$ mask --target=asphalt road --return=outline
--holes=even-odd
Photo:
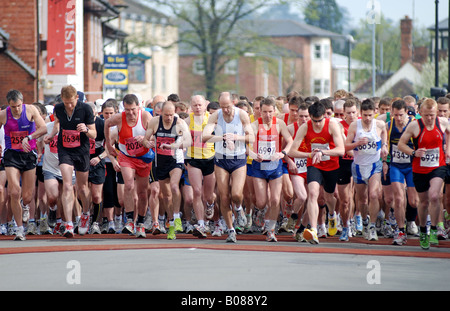
[[[289,235],[278,235],[278,243],[269,243],[260,235],[240,235],[236,244],[225,243],[225,237],[217,238],[198,239],[190,235],[179,234],[176,241],[167,241],[163,235],[156,237],[149,235],[144,240],[122,235],[90,235],[69,239],[53,236],[28,236],[26,241],[12,241],[12,237],[0,237],[0,291],[147,291],[180,292],[178,299],[169,301],[177,305],[188,301],[184,294],[191,291],[199,293],[213,291],[218,295],[231,291],[244,292],[255,291],[261,294],[280,291],[391,291],[450,290],[450,241],[441,241],[440,245],[427,251],[421,249],[416,238],[410,238],[405,246],[390,246],[391,240],[382,238],[377,242],[370,242],[355,237],[349,243],[339,242],[337,237],[322,239],[318,246],[295,242]],[[196,302],[189,296],[191,305]],[[221,297],[216,297],[216,307]],[[221,303],[225,304],[226,300],[222,296]]]

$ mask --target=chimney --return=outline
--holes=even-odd
[[[400,23],[401,29],[401,66],[402,66],[409,61],[411,61],[413,57],[412,33],[412,20],[407,16],[405,16],[405,18],[401,20],[401,25]]]

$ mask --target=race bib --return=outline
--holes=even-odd
[[[294,158],[294,162],[297,168],[297,174],[307,173],[307,158]]]
[[[202,142],[202,138],[203,132],[201,131],[197,131],[191,130],[191,134],[193,142],[193,147],[200,148],[206,148],[206,143],[204,143]]]
[[[50,140],[49,146],[50,152],[56,154],[58,153],[57,144],[58,138],[56,135],[51,142]]]
[[[137,142],[134,137],[130,137],[125,140],[125,144],[127,153],[131,156],[135,156],[144,152],[144,146]]]
[[[402,164],[403,163],[410,163],[411,161],[411,157],[403,152],[399,150],[397,145],[392,145],[391,160],[394,163]]]
[[[328,143],[324,144],[312,143],[311,146],[311,150],[319,149],[320,150],[327,150],[329,149],[329,145]],[[323,155],[322,153],[321,161],[326,161],[330,160],[330,156],[328,155]]]
[[[95,154],[95,139],[89,138],[90,154],[92,154],[90,155]]]
[[[80,147],[81,143],[80,132],[79,132],[75,130],[67,130],[63,129],[62,134],[62,138],[63,146],[66,148],[75,148]]]
[[[377,153],[377,143],[374,141],[369,141],[367,144],[358,146],[358,152],[363,154],[372,155]]]
[[[157,137],[156,141],[157,147],[157,154],[162,155],[170,156],[174,156],[174,150],[170,149],[161,149],[161,144],[171,144],[175,142],[175,138],[171,137]]]
[[[263,160],[271,160],[271,157],[275,154],[276,150],[276,142],[274,141],[258,141],[258,154],[260,154],[262,156]]]
[[[14,149],[18,150],[22,150],[22,141],[28,134],[28,132],[26,131],[12,131],[10,132],[11,144],[11,148]]]
[[[439,148],[433,148],[435,149],[430,149],[426,150],[426,152],[424,156],[420,158],[420,166],[425,167],[438,167],[439,165]]]

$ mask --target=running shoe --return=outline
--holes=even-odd
[[[300,231],[298,228],[293,235],[296,241],[301,242],[307,242],[303,235],[304,231]]]
[[[337,221],[335,213],[333,216],[329,216],[328,221],[328,235],[330,236],[334,236],[336,235],[338,230],[337,227]]]
[[[52,230],[51,230],[49,225],[48,224],[48,219],[46,218],[41,218],[40,220],[39,227],[39,231],[41,235],[45,235],[52,234]]]
[[[394,236],[394,231],[392,227],[388,222],[384,221],[382,225],[382,227],[381,231],[385,238],[393,238]]]
[[[218,237],[222,236],[222,230],[219,222],[218,221],[214,223],[214,229],[211,235],[213,236],[217,236]]]
[[[327,230],[324,225],[319,225],[318,230],[317,234],[316,232],[318,238],[327,238]]]
[[[80,223],[78,227],[78,232],[80,235],[84,235],[88,233],[89,227],[89,215],[87,214],[82,213],[80,220]]]
[[[90,234],[101,234],[100,228],[98,222],[93,222],[91,227],[90,230]]]
[[[414,236],[419,236],[419,231],[417,226],[415,222],[414,221],[410,221],[408,222],[407,223],[407,234]]]
[[[15,237],[14,240],[17,241],[25,241],[26,239],[24,233],[23,227],[19,228],[17,228],[15,233]]]
[[[430,233],[429,242],[431,245],[437,245],[439,244],[438,231],[437,229],[430,229]]]
[[[30,221],[27,226],[26,235],[37,235],[37,227],[35,221]]]
[[[167,235],[167,239],[170,240],[174,240],[176,239],[175,228],[174,226],[169,226],[168,232]]]
[[[181,223],[181,218],[175,218],[174,221],[174,228],[176,233],[181,233],[183,232],[182,221]]]
[[[194,231],[194,226],[189,222],[188,222],[185,227],[185,233],[188,234],[192,234]]]
[[[271,242],[277,242],[277,239],[275,235],[274,230],[269,230],[266,235],[266,241]]]
[[[445,240],[449,237],[448,236],[444,228],[439,225],[437,227],[437,232],[438,240]]]
[[[427,250],[429,249],[430,245],[430,240],[428,234],[425,232],[420,232],[419,239],[420,245],[422,249]]]
[[[107,234],[112,234],[116,233],[115,224],[115,222],[114,221],[110,221],[109,223],[108,221],[108,225]]]
[[[74,234],[74,232],[73,225],[65,224],[64,229],[65,227],[64,231],[63,236],[67,238],[73,238]]]
[[[54,235],[57,234],[61,234],[60,230],[61,224],[60,222],[57,222],[53,229],[53,233]]]
[[[368,230],[368,240],[371,241],[378,241],[377,231],[375,226],[370,226],[370,228]]]
[[[137,224],[136,229],[136,238],[146,238],[146,232],[145,225],[141,223],[139,224]]]
[[[133,220],[131,219],[127,219],[127,221],[122,230],[122,233],[133,235],[135,230],[135,226]]]
[[[343,226],[342,231],[339,238],[340,241],[349,241],[349,227],[344,227]]]
[[[297,219],[292,218],[292,214],[291,217],[288,218],[288,222],[286,227],[288,231],[289,232],[294,233],[295,226],[297,221]]]
[[[393,245],[401,245],[399,246],[406,244],[407,240],[407,236],[404,232],[400,231],[396,231],[395,234],[393,241]]]
[[[207,237],[206,230],[205,226],[195,225],[194,226],[193,235],[201,239]]]
[[[7,235],[7,224],[1,224],[0,229],[0,235]]]
[[[228,236],[226,240],[227,243],[236,243],[237,241],[236,236],[236,232],[234,230],[230,230],[228,234]]]
[[[152,235],[159,235],[161,232],[159,222],[155,221],[157,222],[153,222],[152,227]]]
[[[303,231],[303,238],[308,242],[311,244],[319,244],[319,241],[316,230],[314,229],[308,229],[308,228]]]
[[[235,210],[237,215],[237,219],[236,222],[238,226],[243,228],[247,223],[247,219],[243,208],[238,209],[240,210]]]

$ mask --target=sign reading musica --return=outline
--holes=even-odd
[[[48,28],[47,51],[47,74],[59,74],[63,75],[72,74],[76,74],[76,18],[76,0],[48,0]]]

